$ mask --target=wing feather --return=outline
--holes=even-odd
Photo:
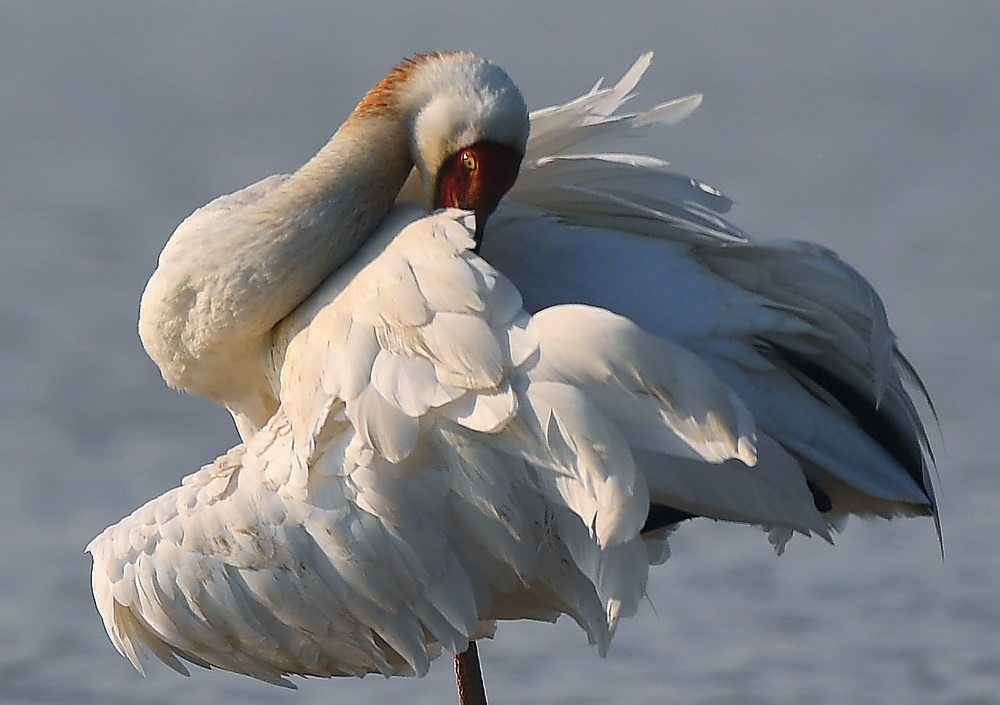
[[[519,293],[504,276],[473,254],[470,224],[462,213],[445,213],[412,222],[351,268],[350,282],[333,277],[308,305],[308,320],[291,318],[275,337],[288,343],[274,376],[280,383],[278,413],[254,436],[93,541],[95,596],[113,642],[139,667],[145,647],[175,668],[185,659],[287,685],[286,674],[424,673],[440,648],[461,651],[469,640],[490,632],[495,618],[571,614],[603,652],[619,618],[634,611],[642,597],[651,553],[640,535],[649,502],[644,453],[654,451],[668,476],[675,453],[703,472],[729,457],[753,462],[752,420],[726,386],[679,348],[653,339],[624,318],[580,306],[560,306],[532,318],[523,311]],[[659,483],[656,491],[745,520],[712,483]],[[403,313],[379,310],[398,303],[384,292],[398,284],[416,298]],[[743,489],[767,480],[750,474]],[[783,526],[803,528],[794,514]],[[449,285],[440,278],[460,271]]]
[[[826,517],[835,526],[849,513],[883,516],[936,513],[930,470],[933,457],[911,387],[926,400],[928,396],[901,353],[882,302],[870,283],[834,253],[817,245],[795,241],[753,241],[724,217],[732,203],[713,187],[673,171],[663,159],[628,153],[623,140],[641,133],[641,127],[668,122],[671,111],[659,106],[644,114],[621,109],[649,62],[644,56],[616,87],[595,89],[578,100],[533,114],[532,138],[518,183],[493,217],[483,256],[513,279],[531,312],[571,301],[604,308],[628,317],[648,332],[687,348],[739,396],[763,433],[781,445],[822,492],[837,499]],[[650,445],[652,438],[633,424],[630,441]],[[698,102],[692,98],[675,107],[674,117],[684,117]]]

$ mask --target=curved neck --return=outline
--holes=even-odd
[[[243,432],[263,423],[276,408],[273,363],[272,329],[303,302],[360,247],[386,216],[417,158],[425,194],[432,195],[434,180],[443,161],[460,148],[486,139],[524,148],[528,125],[523,99],[509,78],[499,67],[467,53],[421,55],[398,65],[364,97],[352,114],[320,152],[290,177],[272,177],[212,203],[194,213],[178,227],[161,254],[159,265],[143,295],[138,330],[145,346],[169,385],[210,398],[230,408]]]
[[[210,398],[228,407],[236,417],[270,415],[273,398],[267,388],[270,331],[358,249],[387,213],[412,167],[405,116],[386,114],[348,120],[311,160],[288,178],[275,177],[218,200],[197,211],[179,226],[161,253],[159,265],[148,284],[141,303],[139,329],[144,345],[169,385]],[[249,408],[263,405],[257,413]]]
[[[241,293],[245,299],[238,307],[255,335],[266,332],[314,291],[326,277],[346,261],[369,236],[388,212],[413,165],[408,149],[405,125],[386,119],[346,122],[321,151],[258,204],[251,216],[253,221],[234,246],[248,249],[248,258],[238,258],[248,269],[246,278],[235,272],[237,279],[252,282]]]

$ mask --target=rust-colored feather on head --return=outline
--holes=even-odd
[[[398,121],[406,137],[409,154],[420,175],[426,205],[431,209],[445,205],[473,209],[471,204],[489,201],[491,205],[482,212],[491,211],[497,201],[513,182],[527,142],[529,125],[527,107],[513,80],[497,65],[471,53],[450,51],[415,55],[399,63],[360,102],[347,123],[357,126],[363,121],[375,119]],[[496,177],[497,183],[477,182],[475,189],[460,180],[445,185],[452,192],[466,191],[461,196],[442,200],[441,173],[446,164],[473,147],[481,152],[483,167],[477,178]],[[490,157],[504,153],[502,169]],[[479,147],[483,144],[496,145],[499,149]],[[473,196],[490,193],[489,199]]]
[[[408,80],[414,69],[425,55],[416,55],[402,61],[390,70],[388,75],[371,89],[359,103],[351,114],[350,119],[360,119],[395,111],[396,98],[400,85]]]
[[[389,74],[371,89],[359,103],[351,114],[350,119],[370,117],[376,115],[384,115],[394,112],[397,108],[400,87],[409,80],[423,63],[459,53],[457,52],[432,52],[434,53],[418,54],[404,59],[390,70]]]

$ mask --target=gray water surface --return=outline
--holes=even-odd
[[[733,218],[755,236],[808,238],[839,250],[879,287],[906,350],[933,392],[945,439],[938,443],[946,560],[941,562],[932,522],[852,523],[834,546],[797,537],[777,559],[762,534],[747,528],[694,522],[676,535],[671,561],[654,571],[647,608],[621,628],[608,659],[599,659],[575,625],[507,624],[481,649],[493,703],[765,704],[1000,703],[1000,556],[997,526],[1000,490],[993,467],[1000,395],[1000,236],[1000,6],[993,3],[847,2],[810,7],[788,2],[612,2],[386,3],[350,10],[345,3],[130,3],[23,2],[0,4],[0,473],[0,703],[296,703],[454,703],[450,663],[442,659],[425,679],[304,681],[296,694],[214,670],[183,678],[155,662],[141,678],[108,642],[89,594],[90,560],[81,551],[92,536],[233,444],[237,436],[225,411],[167,390],[139,345],[134,326],[139,295],[163,243],[177,223],[198,205],[268,174],[293,169],[322,144],[365,91],[402,57],[417,51],[470,47],[504,64],[535,107],[579,95],[601,74],[615,80],[645,49],[658,54],[637,100],[642,106],[691,92],[705,92],[706,102],[687,122],[650,141],[651,148],[737,199]]]

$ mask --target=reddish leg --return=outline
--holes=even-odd
[[[488,705],[481,671],[476,642],[471,641],[466,651],[454,657],[457,684],[460,705]]]

